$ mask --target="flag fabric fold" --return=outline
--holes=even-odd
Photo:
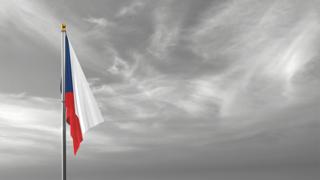
[[[65,100],[66,116],[66,120],[70,126],[70,133],[73,140],[74,154],[76,154],[78,150],[83,139],[84,134],[91,128],[95,126],[104,121],[102,115],[100,111],[97,103],[92,93],[89,85],[78,61],[78,59],[67,36],[65,36]]]

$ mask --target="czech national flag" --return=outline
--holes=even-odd
[[[74,154],[76,154],[86,132],[91,128],[104,121],[103,117],[101,113],[87,81],[73,49],[66,34],[65,39],[65,97],[66,119],[67,122],[70,126],[70,131],[73,142],[74,150]]]

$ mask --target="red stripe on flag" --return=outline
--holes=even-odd
[[[80,124],[80,122],[75,112],[75,108],[73,92],[66,92],[65,95],[65,99],[66,115],[66,119],[67,121],[70,125],[70,132],[73,139],[74,154],[76,154],[80,145],[80,144],[82,141],[83,140],[82,135]]]

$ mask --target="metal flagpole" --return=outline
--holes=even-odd
[[[65,24],[61,24],[61,91],[62,109],[62,180],[66,180],[66,124],[65,117],[66,119],[65,98],[65,42],[66,30],[66,26]]]

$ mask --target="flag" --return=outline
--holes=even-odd
[[[91,128],[104,121],[102,115],[100,111],[97,103],[92,93],[88,83],[80,65],[76,55],[66,35],[65,38],[65,97],[66,119],[67,122],[70,126],[70,133],[73,140],[74,154],[76,154],[86,132]]]

